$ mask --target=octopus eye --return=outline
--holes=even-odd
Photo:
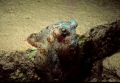
[[[64,37],[70,34],[68,30],[67,29],[63,27],[63,28],[60,29],[62,36],[64,36]]]
[[[66,32],[66,29],[64,28],[61,29],[62,32]]]

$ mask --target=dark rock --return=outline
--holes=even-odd
[[[79,46],[79,50],[78,51],[80,57],[81,55],[80,66],[80,73],[78,78],[83,80],[80,81],[98,81],[96,82],[102,81],[102,73],[101,75],[102,69],[102,59],[104,59],[106,57],[110,56],[114,53],[120,49],[120,43],[119,45],[120,39],[120,20],[117,21],[110,24],[101,25],[94,27],[89,31],[89,35],[80,36],[78,37],[79,41],[78,42]],[[93,71],[95,72],[92,72]]]
[[[120,82],[120,52],[118,52],[109,57],[108,58],[107,56],[103,62],[103,67],[102,76],[103,80],[101,81],[106,82]]]

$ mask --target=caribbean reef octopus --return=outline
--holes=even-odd
[[[65,78],[67,74],[65,76],[64,72],[64,68],[61,67],[64,65],[64,61],[67,62],[71,61],[76,54],[77,44],[77,43],[76,28],[78,25],[76,21],[72,20],[71,20],[67,22],[60,21],[52,25],[48,26],[39,32],[38,33],[34,33],[30,34],[30,35],[27,39],[28,43],[37,48],[37,51],[34,57],[34,62],[38,70],[39,71],[43,73],[40,73],[40,76],[44,78],[41,78],[42,81],[52,81],[50,82],[59,81],[63,81]]]

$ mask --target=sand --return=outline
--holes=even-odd
[[[7,51],[13,51],[17,50],[20,51],[25,50],[32,47],[26,40],[28,36],[32,33],[34,33],[38,32],[49,25],[53,24],[59,21],[68,21],[72,19],[73,19],[78,22],[78,26],[76,30],[76,33],[81,35],[86,33],[91,27],[108,23],[112,22],[120,18],[120,1],[118,0],[0,0],[0,51],[4,50]]]

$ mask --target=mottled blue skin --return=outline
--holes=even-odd
[[[68,61],[72,60],[75,55],[76,55],[77,41],[78,41],[76,35],[76,29],[77,25],[78,25],[76,21],[72,20],[71,20],[67,22],[60,21],[43,29],[41,32],[31,34],[27,39],[30,44],[35,47],[37,47],[37,51],[35,55],[35,59],[34,62],[38,68],[44,65],[45,65],[50,68],[47,69],[51,69],[53,70],[49,70],[54,74],[52,74],[53,76],[49,75],[54,79],[54,75],[55,77],[60,78],[59,75],[56,76],[56,73],[61,74],[60,68],[59,70],[61,63],[60,65],[60,60]]]

